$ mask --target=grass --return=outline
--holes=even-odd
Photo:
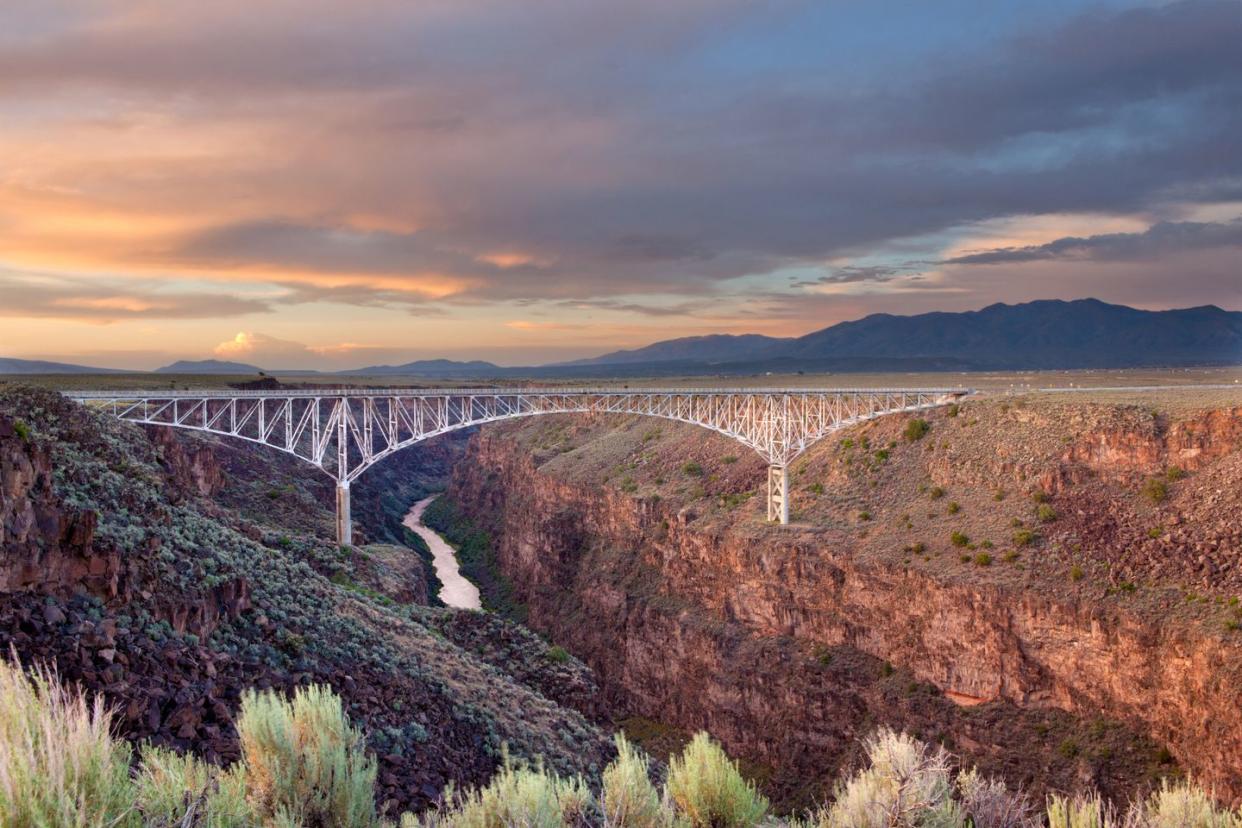
[[[131,749],[126,743],[115,741],[110,734],[112,719],[100,697],[89,703],[81,694],[64,689],[54,674],[40,670],[27,675],[19,668],[0,659],[0,824],[14,828],[53,826],[137,826],[134,791],[129,776]]]
[[[112,717],[102,704],[66,689],[47,671],[26,672],[0,659],[0,824],[8,828],[221,828],[396,828],[376,815],[375,763],[333,692],[324,687],[301,688],[291,700],[270,692],[244,694],[237,726],[242,742],[243,758],[227,770],[163,748],[144,747],[136,764],[129,746],[111,736]],[[1242,814],[1219,807],[1205,790],[1185,781],[1164,780],[1156,791],[1131,803],[1123,818],[1096,795],[1050,796],[1042,812],[1024,795],[971,769],[954,771],[955,761],[943,747],[933,747],[909,735],[881,728],[864,741],[867,766],[837,784],[832,802],[798,820],[771,818],[767,801],[707,733],[699,733],[670,761],[662,789],[653,783],[651,761],[621,735],[615,738],[617,757],[601,772],[598,794],[579,776],[561,777],[536,762],[517,761],[502,749],[500,767],[486,786],[468,790],[446,789],[441,809],[421,816],[402,814],[400,828],[470,828],[599,825],[615,828],[745,828],[762,825],[834,828],[889,828],[895,826],[1030,828],[1045,823],[1052,828],[1242,828]],[[1083,754],[1076,739],[1065,738],[1057,750],[1067,762]],[[886,662],[883,675],[895,672]]]

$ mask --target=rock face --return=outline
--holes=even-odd
[[[546,438],[506,427],[481,433],[456,471],[449,497],[492,534],[500,565],[528,610],[528,622],[588,662],[613,700],[639,714],[687,728],[707,728],[730,749],[776,768],[822,776],[853,757],[854,741],[879,722],[951,739],[966,758],[1031,789],[1092,784],[1123,797],[1160,766],[1156,747],[1086,746],[1087,735],[1116,720],[1162,745],[1185,767],[1224,796],[1242,798],[1242,639],[1227,629],[1120,603],[1114,589],[1046,588],[1039,570],[1060,565],[1051,524],[1038,561],[1021,577],[950,577],[911,566],[909,550],[888,559],[858,551],[875,537],[809,527],[769,528],[753,517],[714,519],[710,500],[635,495],[645,483],[626,476],[620,488],[587,484],[592,440],[547,466]],[[907,449],[882,474],[906,463],[925,479],[965,489],[964,478],[978,477],[977,487],[1045,480],[1051,490],[1107,475],[1133,482],[1175,463],[1208,474],[1236,460],[1242,413],[1234,409],[1147,431],[1111,431],[1092,416],[1079,435],[1039,456],[998,437],[1015,455],[1007,459],[973,433],[980,466],[954,455],[954,442]],[[674,472],[641,443],[627,456],[610,439],[608,460],[639,476],[646,465],[657,484]],[[707,440],[723,455],[730,444],[685,428],[672,435],[681,456],[694,455]],[[1057,524],[1068,537],[1079,538],[1091,506]],[[830,465],[825,478],[847,485],[853,472]],[[896,666],[900,687],[884,681],[884,661]],[[1222,560],[1240,554],[1226,542],[1212,546]],[[961,710],[945,699],[984,705]]]
[[[116,596],[121,568],[120,556],[116,550],[96,549],[91,545],[98,516],[93,510],[65,508],[53,494],[51,461],[46,449],[28,444],[25,424],[0,414],[0,592],[32,587],[51,594],[62,594],[83,588],[96,593]]]
[[[438,800],[447,783],[470,787],[486,783],[499,762],[503,743],[519,758],[545,757],[548,766],[564,774],[588,773],[606,763],[611,746],[605,732],[554,699],[575,703],[595,696],[591,675],[579,661],[551,664],[546,645],[530,631],[515,631],[495,617],[482,627],[414,602],[427,597],[417,556],[408,548],[376,547],[342,550],[331,540],[330,499],[314,497],[317,478],[282,464],[279,454],[139,427],[87,411],[51,392],[7,385],[0,389],[0,658],[14,650],[24,666],[46,665],[117,711],[117,733],[133,741],[166,745],[222,762],[237,758],[239,745],[233,721],[246,688],[289,690],[312,683],[331,685],[379,759],[378,802],[388,814],[424,809]]]

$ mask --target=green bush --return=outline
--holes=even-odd
[[[1083,569],[1080,565],[1075,564],[1071,566],[1069,573],[1070,579],[1075,582],[1081,581],[1085,577],[1085,573]]]
[[[926,420],[920,419],[914,419],[907,422],[903,434],[904,439],[908,442],[913,442],[921,439],[927,434],[930,429],[930,425]]]
[[[666,795],[686,822],[696,828],[739,828],[757,825],[767,813],[769,803],[739,772],[735,764],[704,731],[694,737],[681,756],[670,760],[666,785]]]
[[[987,553],[980,553],[975,556],[974,561],[977,566],[990,566],[993,561],[993,557]]]
[[[960,412],[960,405],[956,403],[948,405],[946,412],[948,417],[957,417]]]
[[[338,698],[326,687],[316,685],[297,690],[291,703],[273,693],[244,692],[237,727],[242,749],[242,769],[251,806],[262,821],[287,820],[295,824],[330,825],[336,828],[360,828],[377,824],[374,800],[375,760],[366,753],[362,734],[351,726]]]
[[[955,501],[951,501],[948,505],[946,510],[948,514],[956,514],[961,510],[960,504]]]
[[[1167,480],[1170,482],[1175,482],[1181,480],[1186,476],[1186,472],[1180,467],[1175,465],[1167,468],[1165,475]]]
[[[246,798],[245,781],[238,769],[224,773],[192,756],[179,754],[167,749],[147,746],[142,751],[142,763],[135,780],[137,807],[142,816],[144,828],[180,828],[192,825],[201,828],[247,828],[254,824],[254,815]]]
[[[671,811],[662,801],[660,795],[650,781],[649,759],[631,745],[623,735],[618,734],[615,739],[618,756],[605,770],[602,776],[601,807],[606,825],[630,828],[663,828],[672,824],[673,820]]]
[[[1042,522],[1048,523],[1056,520],[1057,514],[1053,507],[1047,504],[1041,504],[1037,507],[1036,514],[1037,518]]]
[[[13,420],[13,429],[15,434],[24,442],[29,442],[31,435],[31,429],[23,420]]]
[[[969,537],[965,534],[959,531],[953,531],[950,536],[950,540],[953,546],[960,547],[966,547],[969,543]]]
[[[579,778],[564,780],[538,766],[529,767],[515,763],[506,752],[500,769],[485,788],[463,793],[448,791],[444,810],[435,817],[431,824],[448,828],[500,828],[504,826],[526,826],[530,828],[554,828],[585,823],[594,803],[586,784]],[[408,815],[402,819],[402,828],[418,826],[418,821]]]
[[[955,799],[948,754],[942,749],[930,750],[927,745],[904,734],[899,734],[885,728],[879,731],[864,743],[870,765],[838,788],[833,805],[817,815],[816,822],[824,828],[889,828],[893,826],[965,826],[965,816]]]
[[[1168,497],[1168,487],[1166,481],[1160,478],[1154,477],[1148,479],[1144,485],[1142,490],[1142,494],[1153,503],[1161,503]]]
[[[565,663],[569,661],[570,655],[566,649],[558,645],[553,645],[547,650],[547,655],[550,660],[557,663]]]
[[[1034,542],[1037,536],[1032,530],[1024,528],[1015,531],[1012,537],[1012,541],[1015,546],[1022,547],[1027,546]]]
[[[704,473],[703,467],[697,462],[693,461],[689,461],[682,466],[681,470],[685,475],[693,477],[701,477]]]
[[[932,486],[928,491],[929,499],[936,500],[944,496],[945,490],[939,486]]]

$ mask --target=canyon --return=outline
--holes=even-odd
[[[590,664],[615,710],[687,730],[707,729],[732,751],[758,763],[771,788],[793,803],[824,795],[814,784],[857,760],[857,741],[877,724],[889,724],[952,745],[967,761],[1032,791],[1093,786],[1117,796],[1180,765],[1225,797],[1242,798],[1242,636],[1237,631],[1242,542],[1237,522],[1242,408],[1190,412],[1021,399],[980,401],[931,416],[926,440],[902,441],[900,417],[846,431],[812,449],[797,466],[794,527],[765,526],[760,513],[762,466],[724,439],[686,426],[577,417],[501,425],[476,435],[447,495],[461,517],[491,535],[495,568],[507,578],[529,624]],[[1144,481],[1173,479],[1157,503],[1142,495]]]
[[[834,779],[861,762],[861,741],[881,724],[907,731],[1030,793],[1096,789],[1121,802],[1170,775],[1188,773],[1230,800],[1242,796],[1241,634],[1242,554],[1242,406],[1143,399],[981,398],[925,415],[924,427],[908,430],[911,414],[845,429],[814,446],[792,466],[793,523],[782,528],[763,520],[764,462],[733,442],[695,427],[639,417],[550,415],[449,435],[400,453],[362,477],[354,491],[357,546],[343,550],[332,544],[331,484],[290,457],[239,443],[109,421],[42,391],[17,387],[0,392],[0,637],[28,663],[46,663],[120,708],[122,734],[228,762],[238,753],[231,712],[245,686],[289,689],[322,680],[338,689],[380,761],[380,798],[389,810],[434,806],[444,785],[488,780],[505,750],[565,773],[595,774],[609,756],[608,733],[622,728],[661,759],[701,728],[720,740],[785,813],[826,799]],[[426,535],[405,523],[416,505],[423,525],[446,535],[488,613],[439,607],[443,586]]]

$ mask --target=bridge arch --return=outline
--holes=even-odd
[[[337,541],[346,546],[351,542],[349,484],[362,473],[395,452],[451,431],[522,417],[560,413],[610,413],[650,416],[698,426],[724,435],[756,451],[768,464],[768,519],[789,523],[788,464],[817,440],[841,428],[889,414],[926,409],[946,404],[971,392],[959,389],[434,389],[347,389],[331,390],[135,392],[71,391],[64,396],[131,422],[200,431],[268,446],[303,459],[336,481]]]

